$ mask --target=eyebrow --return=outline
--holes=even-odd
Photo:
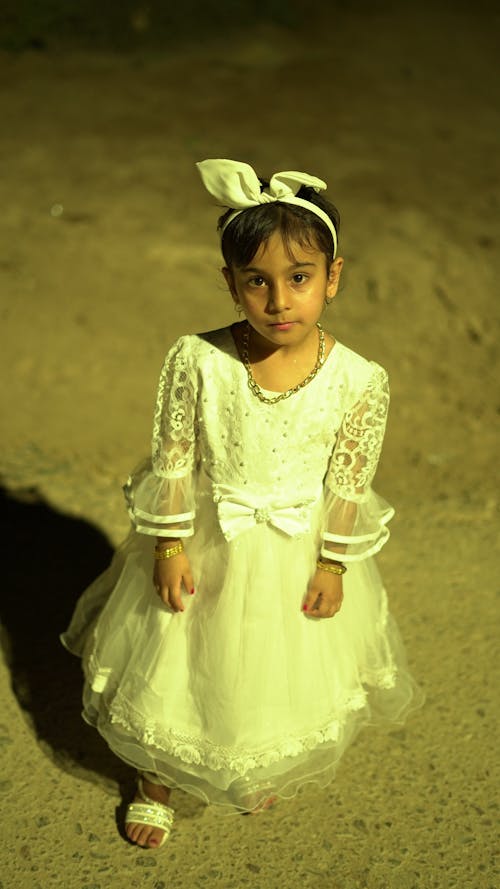
[[[307,267],[316,267],[316,263],[312,262],[298,262],[288,267],[289,271],[296,269]],[[264,270],[258,268],[258,267],[249,266],[238,269],[244,273],[252,272],[254,273],[263,274]]]

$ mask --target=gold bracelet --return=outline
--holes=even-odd
[[[332,574],[340,576],[344,574],[347,569],[345,565],[338,563],[327,563],[317,560],[317,568]]]
[[[154,556],[155,560],[161,560],[168,559],[183,552],[184,548],[182,541],[180,541],[173,546],[162,549],[155,547]]]

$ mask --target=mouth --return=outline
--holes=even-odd
[[[295,323],[294,321],[289,321],[285,322],[277,322],[270,325],[272,327],[277,330],[278,330],[282,331],[291,329]]]

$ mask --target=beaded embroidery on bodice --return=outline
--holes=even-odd
[[[228,327],[205,335],[182,337],[169,354],[161,376],[154,422],[153,449],[153,471],[160,476],[173,479],[189,475],[200,463],[212,483],[274,495],[279,501],[292,503],[315,497],[324,478],[331,489],[345,497],[359,499],[370,482],[377,464],[384,432],[389,397],[385,370],[337,343],[314,379],[304,388],[285,401],[269,405],[256,399],[246,385],[246,374]]]

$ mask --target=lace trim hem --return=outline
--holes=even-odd
[[[283,759],[293,757],[313,749],[326,742],[337,742],[349,713],[366,707],[368,692],[361,688],[346,700],[340,712],[325,725],[304,735],[283,739],[272,748],[258,751],[217,745],[202,738],[161,728],[156,722],[147,719],[122,695],[118,693],[111,706],[109,716],[111,723],[119,724],[144,745],[158,749],[189,764],[201,765],[215,771],[230,770],[242,776],[251,770],[268,766]],[[396,669],[390,668],[379,670],[363,677],[363,681],[372,686],[388,689],[394,687],[396,679]]]

